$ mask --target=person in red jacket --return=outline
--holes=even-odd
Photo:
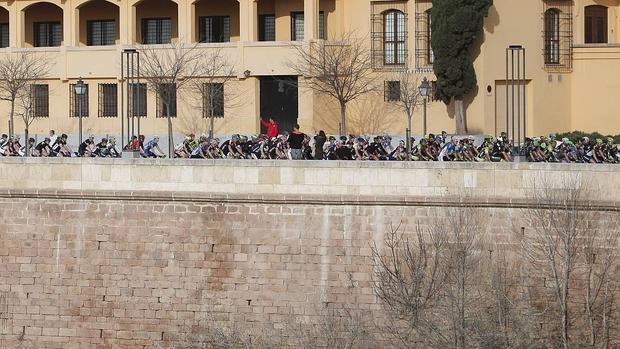
[[[274,119],[270,117],[268,121],[262,120],[261,118],[261,123],[266,129],[267,127],[267,135],[270,139],[278,136],[279,134],[279,127],[277,123]]]

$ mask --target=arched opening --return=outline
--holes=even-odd
[[[120,41],[119,18],[119,7],[116,5],[105,0],[91,0],[78,7],[79,26],[78,37],[79,46],[96,46],[115,45]]]
[[[584,29],[585,43],[608,43],[608,8],[600,5],[585,6],[585,27]]]
[[[205,43],[215,43],[222,42],[239,41],[240,35],[239,2],[236,0],[200,0],[194,3],[195,16],[194,20],[196,25],[194,33],[196,42]]]
[[[406,58],[406,29],[405,16],[403,12],[398,10],[388,10],[383,13],[384,45],[384,65],[404,65]]]
[[[24,23],[25,43],[27,47],[57,47],[62,45],[63,41],[63,9],[54,4],[46,2],[38,2],[27,7],[23,10],[25,19]]]
[[[560,9],[552,8],[546,11],[544,15],[544,26],[545,64],[560,64]]]
[[[168,0],[144,0],[135,5],[136,21],[136,41],[143,44],[166,44],[170,43],[174,40],[178,40],[178,6],[175,2]]]
[[[0,48],[4,48],[9,47],[9,14],[8,10],[3,7],[0,7]]]

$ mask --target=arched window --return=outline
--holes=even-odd
[[[384,64],[389,65],[404,65],[406,57],[406,30],[405,15],[403,12],[396,10],[389,10],[383,13],[384,33]]]
[[[544,20],[545,60],[545,64],[560,64],[560,11],[554,7],[545,12],[544,16]]]
[[[608,23],[608,11],[607,7],[598,5],[585,6],[585,26],[584,30],[585,38],[585,43],[607,43]]]

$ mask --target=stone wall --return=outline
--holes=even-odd
[[[308,163],[307,168],[295,163],[224,162],[220,163],[159,162],[47,161],[40,165],[29,160],[11,160],[0,164],[0,172],[7,180],[0,196],[0,348],[136,348],[176,348],[186,333],[215,321],[245,324],[281,335],[293,321],[316,318],[319,307],[348,305],[375,314],[379,307],[372,292],[372,244],[381,245],[390,226],[400,224],[403,232],[412,232],[417,224],[432,224],[447,213],[444,207],[459,204],[443,195],[460,193],[462,186],[474,188],[469,199],[482,207],[496,245],[511,244],[525,222],[521,215],[528,205],[523,183],[538,173],[551,172],[557,186],[567,169],[597,190],[617,194],[620,188],[617,166],[557,166],[518,164],[486,164],[479,166],[464,164],[412,164]],[[618,195],[598,202],[602,224],[620,225]],[[415,192],[421,196],[402,195]]]

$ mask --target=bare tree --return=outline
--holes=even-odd
[[[397,233],[398,229],[394,229],[387,235],[385,251],[373,246],[375,265],[375,292],[388,314],[392,317],[394,326],[388,330],[401,339],[401,346],[408,348],[453,348],[484,347],[482,343],[493,343],[487,347],[499,344],[501,338],[491,337],[486,333],[499,333],[496,321],[487,320],[489,311],[494,305],[486,291],[489,279],[487,269],[483,268],[483,255],[488,248],[479,210],[465,207],[447,210],[445,219],[438,219],[429,229],[423,229],[418,225],[414,238],[410,240],[406,235]]]
[[[592,200],[578,178],[565,177],[553,183],[547,179],[542,179],[542,185],[535,184],[530,196],[536,207],[525,211],[526,219],[533,228],[531,233],[525,234],[522,239],[522,252],[529,261],[536,276],[544,280],[549,280],[552,303],[545,319],[557,325],[559,329],[559,344],[565,349],[587,345],[592,348],[609,348],[613,318],[612,316],[617,292],[614,288],[617,281],[615,268],[618,264],[618,226],[600,227],[596,224],[600,218],[592,208]]]
[[[170,44],[164,48],[160,47],[156,48],[145,46],[140,49],[141,55],[141,76],[146,80],[148,87],[155,93],[161,104],[167,120],[168,128],[168,147],[169,157],[172,157],[174,146],[172,122],[172,117],[176,116],[172,108],[177,102],[177,96],[179,91],[191,84],[192,81],[204,75],[207,70],[206,67],[209,63],[205,58],[205,51],[197,49],[195,45],[187,48],[180,40]]]
[[[290,63],[293,71],[299,75],[307,78],[306,82],[312,91],[332,97],[338,101],[340,109],[340,126],[339,130],[341,134],[346,134],[346,112],[348,103],[368,93],[376,90],[376,85],[373,79],[371,52],[366,39],[362,37],[357,37],[353,32],[347,32],[334,41],[320,41],[311,43],[307,45],[293,45],[297,52],[297,59]]]
[[[31,94],[31,85],[36,81],[46,77],[49,73],[51,68],[51,63],[46,57],[25,51],[19,51],[14,53],[3,54],[0,60],[0,99],[10,103],[10,110],[9,114],[10,124],[9,132],[10,136],[14,136],[14,116],[16,111],[18,100]]]
[[[201,109],[200,118],[208,118],[209,122],[208,130],[209,138],[213,138],[214,134],[214,119],[217,117],[223,117],[224,107],[226,104],[229,108],[238,98],[238,94],[225,88],[226,84],[236,77],[235,67],[222,52],[221,49],[213,49],[206,53],[204,57],[204,66],[201,73],[201,78],[192,80],[192,84],[200,97],[200,103]]]
[[[38,117],[38,116],[35,110],[35,85],[30,85],[30,93],[19,96],[17,103],[18,104],[16,112],[22,119],[24,123],[25,129],[25,141],[24,139],[25,149],[24,156],[28,157],[31,155],[31,151],[29,141],[29,129],[32,124]]]
[[[408,129],[410,133],[412,130],[412,120],[414,113],[423,102],[423,97],[419,90],[420,81],[418,75],[406,70],[404,70],[394,76],[393,81],[397,81],[399,85],[398,96],[394,96],[393,102],[406,114],[408,123]],[[410,136],[408,136],[406,142],[406,147],[409,161],[411,159],[411,145],[412,147]]]
[[[273,330],[258,327],[254,324],[246,323],[243,327],[236,324],[227,325],[210,321],[208,326],[193,329],[189,332],[182,335],[183,340],[174,348],[181,349],[264,349],[281,348],[282,346],[278,338],[280,336],[275,336]]]

